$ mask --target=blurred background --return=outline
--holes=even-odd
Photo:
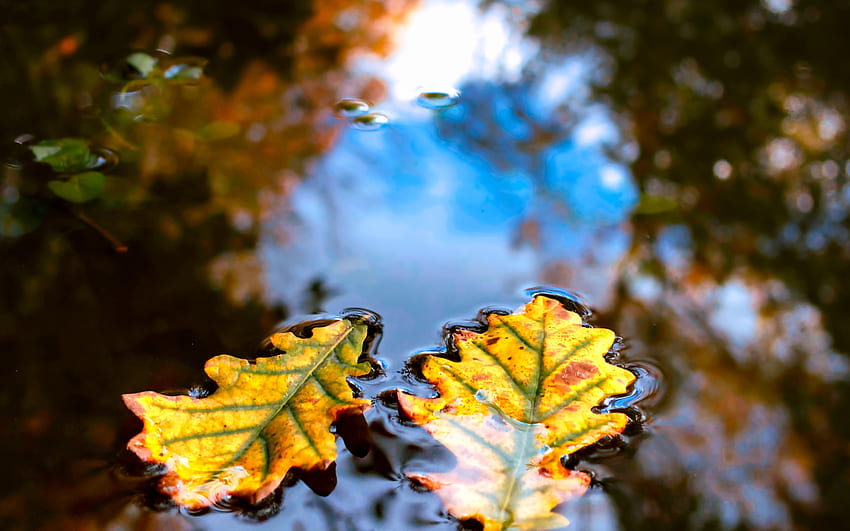
[[[849,328],[850,146],[848,140],[850,0],[470,1],[465,0],[159,2],[69,1],[0,2],[0,96],[5,103],[0,130],[0,354],[3,358],[0,437],[5,472],[0,491],[0,520],[4,529],[235,529],[258,525],[243,514],[189,515],[151,503],[120,462],[125,443],[141,426],[119,399],[123,392],[180,390],[201,382],[203,361],[216,354],[256,356],[261,340],[286,319],[358,305],[382,314],[385,332],[377,354],[388,374],[363,386],[368,397],[388,388],[413,385],[398,374],[409,354],[438,345],[444,323],[473,318],[482,306],[517,308],[528,299],[523,290],[542,284],[573,290],[594,310],[594,322],[624,337],[623,359],[642,372],[644,431],[627,437],[626,448],[601,449],[581,464],[599,481],[588,495],[561,508],[575,529],[841,529],[850,485]],[[283,490],[279,513],[260,525],[282,529],[457,529],[433,494],[414,492],[399,476],[413,459],[432,456],[419,435],[398,424],[392,409],[380,403],[367,414],[375,446],[370,458],[355,458],[340,446],[336,490],[321,498],[301,483]],[[104,188],[88,201],[68,201],[51,191],[56,169],[33,158],[35,142],[65,137],[82,138],[107,159]]]

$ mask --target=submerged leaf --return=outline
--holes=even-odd
[[[439,495],[450,512],[457,517],[479,519],[486,530],[554,528],[568,524],[565,518],[551,511],[558,504],[584,492],[591,479],[586,474],[563,468],[560,458],[592,444],[607,436],[621,433],[629,420],[623,413],[594,413],[591,409],[607,396],[626,392],[635,376],[629,371],[606,362],[604,356],[616,338],[611,330],[583,327],[580,315],[567,310],[559,301],[541,295],[512,315],[490,314],[485,332],[456,329],[449,338],[457,348],[460,362],[429,354],[421,366],[422,374],[440,394],[434,398],[422,398],[398,392],[401,410],[457,456],[457,466],[446,473],[407,474]]]
[[[100,172],[93,171],[72,175],[68,180],[51,180],[47,184],[51,191],[59,197],[72,202],[80,203],[88,201],[97,197],[103,191],[105,184],[105,176]]]
[[[144,421],[144,430],[129,442],[128,447],[144,461],[165,464],[168,470],[160,483],[160,489],[180,504],[191,509],[209,506],[228,496],[240,496],[256,503],[274,491],[291,468],[325,469],[336,459],[336,443],[330,426],[343,415],[363,412],[370,407],[370,400],[355,398],[346,377],[366,375],[372,368],[368,361],[359,362],[368,333],[367,325],[346,320],[335,320],[330,324],[312,329],[312,337],[301,338],[288,331],[271,336],[271,343],[285,353],[253,362],[223,354],[207,361],[205,371],[220,387],[209,397],[198,399],[187,396],[167,396],[152,392],[124,395],[125,404]]]

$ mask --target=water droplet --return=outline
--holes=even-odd
[[[353,118],[351,122],[352,126],[357,129],[363,131],[374,131],[382,128],[389,123],[389,118],[385,115],[381,113],[375,113],[373,112]]]
[[[444,109],[456,105],[460,100],[460,93],[456,88],[443,91],[438,91],[424,90],[419,93],[416,99],[417,104],[428,109]]]
[[[370,107],[369,104],[362,100],[354,98],[343,98],[333,105],[333,110],[336,115],[341,118],[352,118],[363,115],[369,112]]]
[[[194,399],[201,399],[210,396],[214,391],[208,387],[201,385],[195,385],[187,390],[185,394],[189,396]]]
[[[487,391],[482,389],[478,389],[474,395],[475,399],[479,401],[480,402],[484,402],[486,403],[490,401],[490,399],[489,395]]]

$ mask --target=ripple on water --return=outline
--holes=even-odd
[[[539,286],[525,290],[526,295],[530,297],[535,297],[539,295],[555,299],[561,302],[567,309],[580,315],[583,319],[589,317],[592,313],[580,294],[570,290],[549,286]]]

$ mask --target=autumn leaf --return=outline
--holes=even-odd
[[[129,441],[128,448],[146,462],[165,464],[167,470],[158,487],[179,504],[191,509],[203,508],[229,496],[243,497],[255,504],[275,490],[293,466],[305,470],[326,469],[336,458],[336,443],[330,426],[343,415],[363,412],[370,407],[370,400],[355,398],[346,378],[368,374],[372,368],[369,362],[360,360],[368,333],[368,324],[342,319],[312,329],[312,337],[303,338],[287,331],[270,337],[271,344],[285,353],[273,357],[259,358],[254,362],[225,355],[216,356],[206,362],[205,373],[220,386],[209,397],[199,399],[186,396],[166,396],[150,391],[123,396],[124,404],[143,420],[144,430]]]
[[[616,339],[612,330],[583,327],[581,318],[554,299],[539,295],[523,308],[510,315],[488,314],[485,332],[456,328],[447,339],[458,350],[459,362],[436,355],[426,355],[421,365],[422,376],[436,388],[438,397],[422,398],[398,391],[400,408],[409,419],[422,426],[457,457],[457,466],[448,472],[407,475],[438,494],[451,514],[460,519],[479,519],[485,530],[508,529],[541,529],[565,526],[568,519],[551,511],[556,505],[584,492],[591,480],[586,474],[564,468],[559,459],[606,437],[621,433],[629,421],[625,413],[595,413],[591,410],[606,397],[625,392],[634,379],[632,372],[605,362],[604,356]]]

